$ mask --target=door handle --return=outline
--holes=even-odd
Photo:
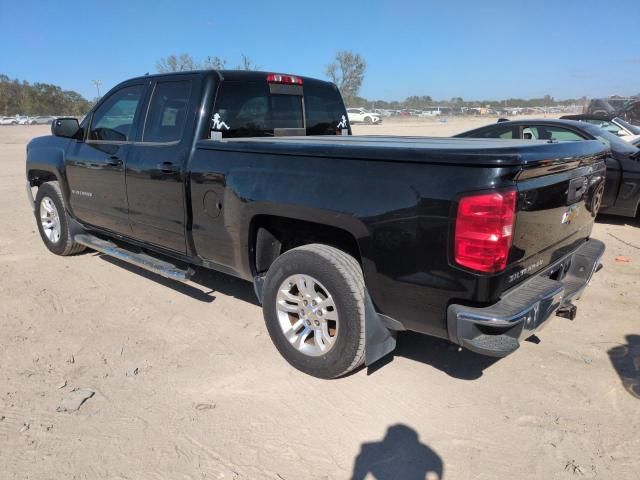
[[[107,165],[110,166],[119,167],[117,166],[122,166],[123,162],[119,157],[115,156],[110,156],[107,162]]]
[[[166,173],[173,173],[177,171],[177,167],[171,162],[163,162],[159,164],[158,163],[157,167],[161,172]]]

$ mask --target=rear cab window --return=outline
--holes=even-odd
[[[297,135],[340,135],[343,129],[349,129],[343,102],[337,88],[330,83],[309,81],[309,84],[297,85],[270,83],[263,81],[244,81],[226,80],[221,83],[218,89],[210,121],[209,138],[230,138],[267,137]]]

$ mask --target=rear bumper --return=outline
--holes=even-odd
[[[455,343],[475,352],[491,356],[502,357],[511,353],[519,347],[520,340],[541,329],[554,313],[565,307],[571,306],[571,301],[579,298],[584,289],[600,264],[600,260],[605,250],[605,244],[595,239],[590,239],[568,256],[507,292],[497,303],[490,306],[479,308],[453,304],[448,307],[447,316],[447,326],[450,339]]]

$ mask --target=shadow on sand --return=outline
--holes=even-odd
[[[228,296],[232,296],[241,300],[255,305],[259,305],[251,283],[235,277],[204,268],[194,267],[195,273],[189,282],[202,286],[206,290],[202,290],[192,285],[165,278],[157,274],[115,258],[101,254],[96,254],[103,260],[131,272],[153,281],[166,287],[200,301],[209,303],[215,300],[214,292],[218,292]]]
[[[628,225],[631,226],[640,227],[640,217],[635,218],[602,214],[599,214],[596,218],[596,223],[603,224],[622,226]]]
[[[616,371],[620,378],[625,389],[635,398],[640,399],[640,335],[626,335],[627,344],[619,345],[609,350],[608,355]]]
[[[392,361],[394,357],[405,357],[434,367],[455,378],[466,380],[473,380],[481,377],[484,370],[494,364],[499,359],[476,354],[467,350],[458,351],[458,347],[447,341],[411,332],[399,332],[396,350],[368,368],[367,373],[370,375]],[[159,275],[123,261],[106,255],[95,253],[103,260],[107,262],[160,284],[181,294],[186,295],[198,301],[209,303],[214,301],[216,292],[259,306],[252,283],[216,271],[195,267],[195,273],[189,283],[183,283],[165,278]],[[200,285],[202,289],[191,284]]]
[[[369,376],[385,365],[393,361],[394,357],[402,357],[426,364],[438,369],[452,377],[464,380],[475,380],[482,376],[484,370],[497,362],[500,359],[477,354],[465,349],[460,350],[457,345],[453,344],[449,341],[411,332],[398,332],[397,347],[394,351],[368,368]]]
[[[368,477],[380,480],[400,479],[405,480],[442,480],[444,468],[441,457],[427,446],[421,443],[415,430],[403,424],[398,424],[389,427],[383,439],[376,442],[363,443],[359,453],[355,460],[353,469],[352,480],[363,480]]]

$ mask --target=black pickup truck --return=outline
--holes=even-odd
[[[379,358],[394,349],[397,330],[410,330],[446,339],[478,353],[505,357],[553,315],[574,317],[574,303],[599,265],[605,245],[589,236],[604,188],[606,147],[596,141],[569,142],[480,139],[352,136],[344,105],[335,84],[303,77],[256,72],[206,71],[139,77],[120,84],[104,96],[80,124],[76,119],[58,118],[52,125],[53,136],[36,138],[27,145],[27,187],[41,236],[49,251],[59,255],[76,254],[87,248],[115,256],[175,280],[189,280],[195,266],[213,269],[251,281],[262,306],[269,334],[281,354],[296,368],[321,378],[337,377]]]

